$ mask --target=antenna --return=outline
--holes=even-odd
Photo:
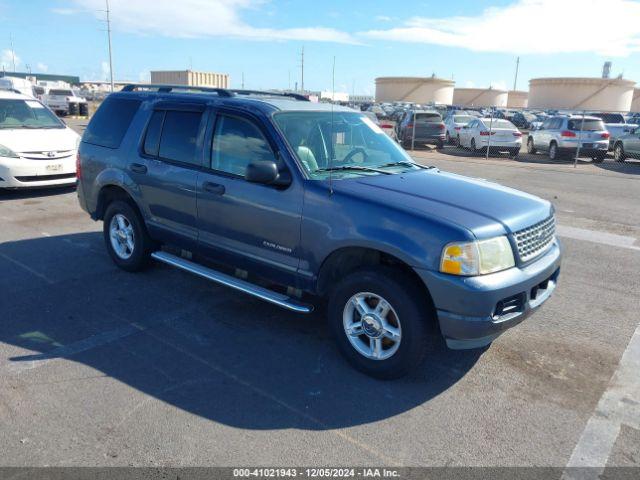
[[[15,53],[13,42],[13,37],[11,32],[10,34],[10,44],[12,60],[13,72],[17,71],[16,70]]]
[[[109,0],[105,0],[106,4],[106,18],[108,38],[109,59],[110,77],[110,87],[112,93],[114,90],[113,67],[112,56],[111,28],[110,23],[110,13]]]
[[[334,112],[335,90],[335,68],[336,58],[334,55],[333,59],[332,76],[332,90],[331,109],[331,113],[330,146],[331,144],[329,163],[329,190],[331,196],[333,194],[332,183],[332,165],[335,154],[334,139]]]

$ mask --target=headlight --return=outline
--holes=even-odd
[[[0,157],[20,158],[17,154],[7,147],[0,145]]]
[[[450,243],[443,249],[440,267],[440,272],[457,275],[468,276],[487,274],[507,269],[513,267],[515,263],[512,249],[507,236],[501,236],[490,239],[471,242],[455,243]]]

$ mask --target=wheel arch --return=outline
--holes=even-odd
[[[354,246],[352,247],[342,247],[335,250],[328,255],[322,263],[318,274],[316,286],[316,293],[322,296],[326,296],[333,284],[353,272],[363,267],[382,265],[394,268],[411,278],[423,293],[425,299],[435,315],[434,302],[426,285],[411,265],[397,256],[382,249],[368,247]]]

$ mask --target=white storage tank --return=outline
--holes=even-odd
[[[453,104],[462,107],[488,107],[492,106],[501,107],[507,107],[508,93],[506,90],[495,89],[490,87],[488,88],[455,88],[453,96]]]
[[[635,81],[618,78],[611,79],[603,78],[587,78],[583,77],[565,78],[539,78],[530,80],[529,99],[529,108],[547,108],[573,110],[597,110],[626,112],[630,110],[634,92]]]
[[[453,80],[443,79],[433,76],[431,77],[380,77],[375,79],[376,85],[376,102],[410,102],[426,104],[430,103],[451,105],[452,103],[455,82]]]
[[[515,108],[513,109],[522,108],[527,108],[528,104],[528,92],[524,91],[510,90],[508,93],[507,108]]]
[[[632,103],[630,109],[631,112],[640,112],[640,88],[635,88],[633,92],[633,96]]]

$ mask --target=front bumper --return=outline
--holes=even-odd
[[[557,238],[551,248],[541,257],[532,263],[521,268],[517,267],[492,274],[474,277],[460,277],[427,270],[417,270],[432,296],[437,312],[441,332],[450,348],[455,349],[478,348],[489,344],[503,332],[523,321],[545,302],[553,293],[559,277],[561,258],[561,247]],[[517,308],[502,315],[499,305],[503,305],[514,298]]]
[[[73,154],[67,157],[48,160],[39,159],[37,160],[32,160],[24,158],[14,158],[0,157],[0,188],[24,188],[58,186],[66,186],[75,184],[76,180],[75,150]]]

